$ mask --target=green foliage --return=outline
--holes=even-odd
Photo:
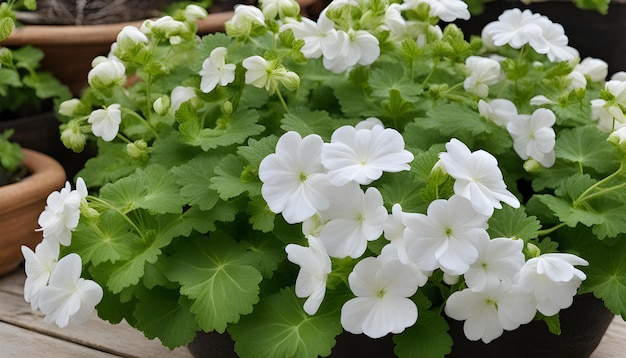
[[[0,171],[5,171],[9,173],[15,172],[20,166],[24,156],[19,145],[19,144],[9,141],[9,139],[13,134],[15,130],[9,129],[0,134]]]

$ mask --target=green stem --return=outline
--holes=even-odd
[[[566,225],[565,223],[559,223],[559,224],[547,229],[541,230],[540,229],[537,233],[538,238],[540,236],[545,236],[553,232]]]
[[[280,90],[277,89],[276,91],[277,97],[278,95],[279,100],[281,103],[286,112],[288,113],[289,111],[288,107],[280,91]]]
[[[141,237],[144,238],[142,232],[130,218],[122,211],[118,208],[112,205],[106,201],[98,197],[97,197],[89,195],[85,198],[89,201],[95,202],[102,205],[103,207],[114,210],[116,212],[121,216],[122,216]]]
[[[580,206],[583,202],[593,198],[599,197],[611,192],[619,189],[626,186],[626,183],[621,183],[615,186],[604,189],[599,189],[602,185],[607,183],[618,175],[623,172],[624,168],[624,160],[622,160],[619,167],[616,171],[599,181],[594,184],[588,188],[573,202],[573,206],[576,207]]]
[[[433,66],[428,74],[422,83],[422,88],[426,87],[427,84],[432,76],[436,70],[438,66],[439,62],[438,60],[435,60]]]
[[[146,119],[134,111],[121,107],[122,111],[127,114],[137,119],[153,134],[155,138],[158,138],[158,134]]]

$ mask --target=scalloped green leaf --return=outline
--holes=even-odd
[[[128,243],[137,240],[137,236],[129,231],[130,226],[119,213],[112,210],[107,210],[94,220],[81,220],[74,233],[82,239],[72,241],[72,247],[74,251],[80,255],[84,263],[91,262],[94,266],[107,261],[113,262],[124,260],[129,258]]]
[[[587,279],[583,283],[581,287],[581,292],[593,292],[595,296],[602,299],[607,308],[626,319],[626,238],[623,237],[612,246],[606,245],[600,242],[594,242],[593,245],[587,245],[583,257],[589,261],[589,266],[582,268],[587,275]]]
[[[520,238],[526,240],[536,238],[538,230],[541,228],[541,223],[533,216],[528,217],[523,208],[516,209],[504,204],[503,209],[495,210],[492,216],[489,220],[489,225],[488,232],[491,238],[503,237],[506,238]]]
[[[181,185],[180,194],[186,200],[188,204],[196,206],[202,210],[209,210],[215,206],[219,198],[218,192],[210,188],[210,184],[211,178],[215,175],[214,170],[221,160],[221,156],[209,153],[204,155],[198,156],[182,166],[173,168],[172,172],[176,177],[177,183]]]
[[[331,349],[336,343],[335,336],[342,332],[338,310],[330,309],[324,304],[315,315],[310,316],[305,313],[302,307],[302,301],[296,297],[293,288],[286,288],[275,294],[263,298],[263,301],[258,304],[252,314],[243,317],[239,322],[228,329],[235,342],[235,351],[243,358],[264,358],[277,357],[310,358],[325,357],[330,355]]]
[[[233,239],[215,234],[208,237],[202,236],[194,236],[188,239],[188,244],[180,251],[167,260],[167,268],[165,274],[167,278],[181,284],[180,293],[190,298],[193,302],[191,306],[191,312],[195,314],[197,323],[205,332],[214,330],[223,333],[226,329],[228,324],[239,320],[240,316],[252,313],[253,305],[259,301],[259,286],[262,276],[256,268],[257,257],[237,244]]]
[[[601,173],[608,173],[617,169],[616,163],[619,163],[619,159],[613,146],[606,141],[607,134],[600,131],[594,126],[585,126],[561,131],[555,145],[555,154],[557,158],[561,158],[573,162],[580,163],[585,167],[594,169]]]

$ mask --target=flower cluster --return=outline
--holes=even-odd
[[[41,263],[42,279],[26,286],[28,292],[45,280],[58,287],[49,265],[73,266],[80,255],[85,279],[97,282],[103,290],[100,317],[115,322],[124,319],[171,348],[189,343],[199,330],[230,334],[241,357],[329,356],[337,336],[344,331],[376,338],[394,333],[397,355],[410,356],[414,346],[427,347],[432,356],[443,356],[451,350],[448,321],[462,320],[467,338],[487,342],[534,319],[545,320],[554,331],[560,310],[570,307],[576,294],[593,292],[615,313],[625,314],[621,298],[626,292],[613,278],[626,264],[626,225],[624,217],[626,149],[624,76],[618,72],[607,81],[608,65],[599,59],[583,58],[570,46],[562,27],[538,14],[510,9],[478,35],[468,37],[457,25],[440,23],[469,19],[468,7],[461,0],[395,2],[383,0],[332,1],[314,20],[301,16],[298,4],[290,0],[262,0],[259,7],[237,6],[223,33],[195,36],[196,21],[201,14],[193,8],[122,31],[108,56],[96,59],[84,95],[60,104],[63,143],[77,151],[96,145],[98,152],[79,174],[89,186],[89,196],[68,193],[40,219],[47,242],[54,238],[63,246],[60,255],[41,246]]]
[[[103,291],[99,284],[93,281],[81,278],[82,264],[81,256],[74,254],[68,254],[59,259],[61,245],[69,246],[71,242],[71,236],[78,224],[80,213],[81,205],[86,205],[87,189],[83,180],[79,177],[76,190],[72,190],[69,181],[60,191],[51,193],[47,199],[47,204],[38,221],[44,238],[36,247],[34,251],[22,245],[22,252],[26,261],[25,270],[27,277],[24,287],[24,299],[30,303],[33,310],[40,309],[45,315],[44,322],[49,323],[55,322],[59,327],[82,324],[91,317],[95,307],[102,299]]]

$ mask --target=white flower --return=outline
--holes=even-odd
[[[314,236],[307,236],[309,247],[292,244],[287,245],[285,249],[288,255],[287,258],[291,262],[300,266],[300,270],[297,277],[295,287],[295,292],[298,297],[308,297],[304,304],[304,309],[307,314],[312,315],[317,312],[325,295],[327,275],[331,272],[331,261],[320,239]]]
[[[184,22],[176,20],[170,16],[163,16],[155,20],[147,20],[141,25],[140,30],[146,34],[152,34],[158,37],[164,38],[169,40],[170,44],[175,45],[181,42],[180,37],[190,34],[190,29]]]
[[[96,282],[80,278],[82,267],[82,259],[76,254],[69,254],[58,261],[56,266],[50,277],[49,284],[41,290],[39,307],[45,315],[44,321],[47,323],[55,322],[61,328],[68,326],[70,324],[75,325],[82,324],[90,318],[96,305],[100,302],[103,296],[103,290]]]
[[[288,223],[296,223],[301,222],[314,215],[317,211],[326,209],[329,205],[329,201],[326,196],[326,189],[329,185],[324,168],[321,163],[321,155],[323,140],[318,135],[309,135],[302,139],[297,132],[287,132],[281,136],[277,144],[275,153],[269,155],[262,160],[259,170],[259,177],[262,182],[262,195],[273,213],[281,213]]]
[[[379,260],[394,260],[399,261],[407,267],[405,269],[411,272],[412,281],[416,283],[420,287],[424,286],[428,282],[428,278],[432,275],[433,271],[423,270],[414,262],[410,260],[406,262],[401,262],[399,255],[401,250],[400,247],[392,242],[386,245],[382,248],[381,253],[378,257]]]
[[[597,121],[598,123],[597,125],[598,129],[604,132],[612,132],[615,122],[612,114],[605,108],[607,101],[603,99],[595,99],[590,101],[591,103],[591,119]]]
[[[334,187],[327,193],[330,206],[325,210],[321,212],[322,217],[327,221],[320,233],[320,237],[330,257],[343,258],[349,256],[353,258],[358,258],[366,251],[368,241],[376,240],[382,235],[388,214],[383,204],[382,194],[374,187],[370,187],[364,193],[358,184],[352,182],[342,187]]]
[[[514,283],[514,279],[526,261],[522,250],[524,246],[524,241],[520,239],[516,240],[505,238],[495,238],[487,241],[483,240],[479,241],[477,246],[479,254],[476,260],[464,275],[467,286],[474,291],[482,291],[486,286],[497,285],[501,283],[510,285]]]
[[[498,83],[502,78],[500,63],[495,60],[478,56],[471,56],[467,58],[465,63],[470,73],[470,75],[464,80],[464,89],[481,97],[486,97],[489,92],[489,86]]]
[[[439,199],[431,202],[427,210],[427,215],[419,214],[404,217],[403,221],[406,226],[405,233],[405,239],[408,246],[408,255],[422,270],[433,270],[440,268],[446,273],[453,275],[459,275],[464,274],[479,256],[478,248],[482,241],[488,241],[489,237],[486,231],[488,216],[476,212],[468,200],[458,195],[453,195],[449,200]]]
[[[524,160],[531,158],[539,162],[545,167],[551,167],[555,161],[555,154],[554,150],[555,144],[555,130],[551,127],[555,124],[556,118],[554,114],[551,110],[543,108],[539,108],[531,115],[520,115],[516,120],[508,122],[507,129],[514,141],[514,149],[519,156]]]
[[[408,298],[416,292],[418,287],[411,276],[411,272],[401,263],[397,260],[381,260],[370,256],[360,261],[354,268],[348,279],[351,290],[357,297],[351,299],[344,304],[341,311],[341,324],[345,330],[354,334],[363,333],[371,338],[379,338],[391,333],[397,334],[416,323],[418,312],[415,303]]]
[[[429,5],[429,16],[434,17],[438,17],[443,21],[448,22],[452,22],[458,19],[468,20],[470,18],[470,14],[467,3],[461,0],[407,0],[402,5],[402,10],[417,9],[420,3],[425,3]]]
[[[184,16],[187,21],[196,21],[207,18],[208,14],[207,10],[203,7],[199,6],[195,4],[190,4],[185,7],[184,12]]]
[[[519,274],[518,284],[526,292],[533,293],[536,301],[537,310],[547,316],[555,315],[561,309],[567,308],[571,305],[578,288],[586,276],[582,271],[574,267],[574,265],[588,265],[587,261],[575,255],[564,253],[550,253],[528,260],[523,266]]]
[[[450,174],[455,180],[454,187],[455,194],[460,195],[470,200],[474,209],[478,212],[488,216],[492,215],[494,208],[501,208],[500,200],[515,208],[519,207],[520,203],[516,197],[506,189],[506,185],[496,159],[489,153],[482,150],[471,152],[465,144],[454,138],[446,144],[447,153],[440,153],[440,160],[446,172]]]
[[[545,18],[544,19],[548,21],[537,21],[538,25],[542,28],[542,36],[545,40],[548,46],[548,50],[546,54],[548,58],[551,62],[562,61],[570,61],[580,56],[577,50],[567,45],[568,43],[568,39],[564,32],[562,25],[553,23]],[[536,49],[538,53],[545,53],[540,51]]]
[[[25,301],[30,303],[33,311],[39,308],[39,300],[41,289],[47,285],[51,274],[56,266],[59,254],[60,247],[58,242],[51,242],[45,239],[36,246],[34,253],[29,247],[23,245],[21,248],[22,253],[25,259],[25,272],[27,277],[24,286],[24,297]]]
[[[618,71],[611,75],[610,80],[625,81],[626,81],[626,71]]]
[[[60,103],[58,111],[59,114],[70,117],[74,115],[75,110],[80,106],[80,100],[76,98],[72,98],[72,99],[67,100]]]
[[[236,65],[231,63],[226,64],[225,60],[227,53],[227,49],[224,47],[217,47],[211,51],[210,56],[203,62],[202,67],[199,73],[201,80],[200,88],[205,93],[211,92],[217,85],[224,86],[234,81]]]
[[[75,229],[78,224],[80,217],[80,207],[83,197],[83,189],[79,190],[72,190],[69,182],[66,182],[65,186],[59,191],[52,192],[47,198],[45,210],[40,214],[38,220],[44,239],[49,240],[51,245],[62,245],[69,246],[71,242],[71,234]]]
[[[292,19],[287,19],[285,24],[279,28],[281,32],[287,29],[291,29],[297,39],[302,39],[306,43],[300,50],[306,58],[318,58],[322,56],[324,49],[332,49],[337,37],[337,33],[334,22],[333,22],[325,16],[326,10],[322,10],[316,22],[304,17],[300,22]]]
[[[386,129],[379,125],[375,125],[370,129],[357,129],[351,126],[343,126],[334,131],[331,137],[331,142],[324,144],[321,156],[323,165],[328,169],[329,180],[336,186],[341,186],[351,181],[361,184],[368,184],[380,178],[383,172],[397,172],[410,169],[409,163],[415,158],[412,153],[404,149],[404,140],[401,134],[393,129]]]
[[[612,100],[607,102],[604,106],[614,119],[621,123],[626,123],[626,118],[623,112],[622,107],[626,107],[626,82],[619,81],[615,80],[611,80],[605,83],[605,90],[615,97]]]
[[[569,83],[569,84],[565,90],[569,92],[579,88],[585,89],[587,85],[587,80],[584,74],[575,70],[574,70],[568,74],[565,78]]]
[[[295,17],[300,14],[300,7],[298,3],[294,0],[259,0],[260,6],[265,18],[269,19],[273,19],[278,16],[279,19],[283,19],[289,17]]]
[[[529,103],[533,106],[542,106],[547,104],[551,105],[555,105],[558,103],[555,101],[550,99],[543,95],[538,95],[531,98]]]
[[[196,97],[196,93],[194,87],[176,86],[172,91],[170,96],[171,100],[171,103],[168,111],[170,115],[174,116],[176,111],[178,110],[183,103]]]
[[[505,11],[498,17],[498,21],[491,22],[484,27],[482,33],[483,40],[488,44],[492,44],[499,47],[507,44],[514,48],[518,49],[528,43],[539,53],[547,53],[549,46],[543,36],[543,30],[539,23],[550,20],[537,14],[533,14],[530,10],[511,9]]]
[[[119,130],[119,126],[121,122],[121,117],[120,104],[112,104],[103,109],[95,109],[89,116],[88,123],[92,124],[92,130],[93,134],[108,142],[112,141],[116,136]]]
[[[347,32],[339,30],[335,32],[333,37],[324,42],[325,47],[322,47],[323,59],[323,64],[326,69],[335,73],[343,73],[357,64],[366,65],[372,64],[380,55],[380,51],[378,39],[368,32],[364,30],[351,30]]]
[[[478,108],[480,115],[486,118],[491,120],[495,123],[500,126],[505,127],[509,121],[514,120],[518,115],[517,107],[510,100],[506,99],[494,99],[488,103],[481,99],[478,103]]]
[[[590,79],[591,82],[604,82],[608,74],[608,64],[603,60],[595,58],[590,57],[586,57],[578,64],[576,66],[574,70],[583,74]]]
[[[404,223],[405,218],[418,215],[420,214],[403,212],[400,204],[397,203],[392,206],[392,213],[388,215],[388,217],[384,225],[384,235],[386,239],[390,241],[390,242],[387,246],[393,247],[397,252],[397,256],[400,261],[405,264],[412,262],[409,258],[407,252],[407,240],[405,240],[405,232],[406,226]]]
[[[515,286],[501,285],[490,285],[479,291],[473,291],[469,289],[454,292],[447,300],[444,310],[449,317],[458,320],[466,320],[463,327],[466,337],[470,340],[475,341],[481,339],[484,343],[488,343],[502,335],[503,330],[511,331],[516,329],[522,324],[529,323],[534,317],[536,312],[532,296]]]
[[[93,68],[88,72],[88,82],[90,86],[99,89],[117,85],[122,85],[126,79],[125,72],[126,70],[124,64],[120,61],[116,59],[104,59],[104,60],[97,62]]]
[[[620,146],[626,143],[626,126],[622,126],[612,131],[607,140],[610,142],[618,146]]]
[[[363,129],[372,130],[374,126],[379,126],[384,127],[384,126],[381,120],[375,117],[369,117],[357,123],[354,127],[354,128],[358,130]]]
[[[234,5],[234,14],[230,20],[225,23],[225,27],[226,33],[232,36],[249,36],[254,29],[257,28],[265,27],[265,18],[263,12],[255,6],[240,4]]]
[[[254,55],[243,60],[242,65],[246,69],[245,76],[245,83],[260,88],[264,88],[271,93],[276,89],[277,83],[275,78],[272,78],[273,71],[276,67],[273,61],[266,61],[262,56]]]
[[[405,33],[407,25],[407,21],[405,19],[402,15],[402,5],[397,3],[391,3],[387,8],[385,14],[384,21],[381,27],[390,31],[391,35],[395,37],[399,37]]]
[[[123,45],[121,46],[128,45],[132,45],[136,44],[141,43],[147,44],[149,40],[148,40],[147,36],[136,27],[134,26],[125,26],[118,34],[116,39],[117,43]]]

